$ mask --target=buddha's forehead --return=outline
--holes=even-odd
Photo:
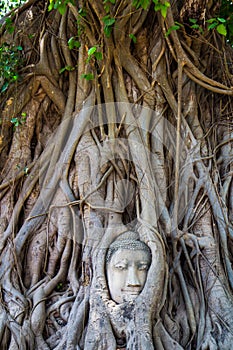
[[[151,259],[150,254],[148,251],[142,250],[131,250],[126,248],[124,249],[120,248],[113,253],[111,258],[111,262],[114,263],[121,261],[128,261],[141,262],[145,262],[149,263]]]

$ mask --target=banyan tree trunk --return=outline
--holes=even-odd
[[[73,349],[95,350],[114,349],[142,350],[163,349],[231,349],[233,342],[233,280],[232,261],[233,245],[232,116],[233,106],[232,49],[216,30],[208,30],[206,20],[217,17],[220,3],[197,0],[167,2],[163,1],[61,1],[50,2],[50,12],[47,1],[29,0],[9,17],[15,31],[9,30],[9,21],[2,20],[0,43],[9,57],[17,59],[17,70],[19,77],[14,83],[5,77],[0,80],[1,92],[0,147],[1,155],[0,216],[0,349]],[[116,303],[111,298],[106,277],[106,254],[112,242],[126,231],[135,231],[151,251],[151,263],[144,288],[133,302]]]

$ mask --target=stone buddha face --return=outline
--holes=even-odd
[[[145,284],[147,276],[147,273],[151,263],[151,253],[149,247],[144,242],[140,241],[137,233],[129,231],[120,236],[110,245],[106,259],[106,271],[109,290],[112,300],[119,304],[124,302],[133,301],[141,292]]]

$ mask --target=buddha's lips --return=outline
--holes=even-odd
[[[141,289],[139,290],[134,290],[122,289],[122,293],[125,293],[134,295],[138,295],[141,291]]]

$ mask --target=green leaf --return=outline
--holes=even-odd
[[[166,19],[167,14],[167,10],[168,8],[167,7],[162,5],[161,9],[161,13],[164,19],[165,17]]]
[[[10,26],[6,26],[7,30],[10,34],[14,34],[13,33],[15,29],[15,27],[11,25]]]
[[[218,16],[217,20],[222,23],[226,23],[226,19],[222,18],[219,18]]]
[[[156,4],[154,7],[154,9],[156,12],[161,10],[161,4]]]
[[[87,13],[85,9],[84,8],[80,8],[78,12],[81,17],[86,17]]]
[[[64,285],[60,282],[61,283],[58,283],[56,288],[57,290],[61,290],[63,286]]]
[[[65,71],[73,71],[75,68],[71,66],[68,65],[64,67],[59,70],[59,74],[61,74]]]
[[[90,56],[94,54],[96,52],[97,48],[98,47],[95,46],[91,47],[88,51],[88,56]]]
[[[133,6],[136,8],[137,8],[141,5],[138,5],[138,2],[140,1],[134,0],[133,0],[132,5]]]
[[[225,25],[223,24],[219,24],[216,29],[218,33],[220,33],[222,35],[226,36],[227,35],[227,31]]]
[[[112,27],[116,20],[114,20],[116,19],[109,16],[111,15],[108,15],[104,17],[103,16],[102,20],[104,24],[104,32],[107,37],[110,37],[112,29]]]
[[[94,55],[97,60],[102,60],[103,58],[103,56],[101,52],[95,52]]]
[[[94,75],[91,73],[87,73],[89,74],[83,74],[82,73],[81,78],[88,80],[93,80],[94,79]]]
[[[14,124],[14,127],[17,127],[21,124],[19,119],[16,117],[11,119],[11,123]]]
[[[141,7],[145,10],[149,7],[150,3],[150,0],[134,0],[132,3],[133,6],[136,7],[137,10],[140,6]]]
[[[1,92],[4,92],[8,89],[9,83],[7,80],[3,85],[1,89]]]
[[[204,32],[201,26],[197,24],[194,24],[190,27],[193,29],[195,29],[201,33],[203,33]]]
[[[150,0],[141,0],[141,6],[145,11],[149,6],[150,4]]]
[[[79,41],[75,39],[77,38],[75,37],[71,37],[68,41],[68,46],[70,50],[71,50],[75,48],[79,48],[81,45]]]
[[[217,22],[214,22],[209,25],[208,26],[208,30],[215,28],[218,24]]]
[[[129,36],[135,44],[137,41],[137,39],[135,35],[131,33],[130,35],[129,33]]]
[[[50,3],[48,7],[48,11],[52,11],[54,7],[54,0],[50,0]]]
[[[206,20],[207,23],[211,23],[216,22],[216,19],[214,18],[213,18]]]
[[[111,4],[115,4],[116,0],[104,0],[103,3],[104,4],[108,3],[109,1]]]
[[[53,9],[57,9],[61,15],[64,15],[66,11],[67,7],[67,6],[69,3],[73,3],[73,0],[49,0],[50,2],[49,6],[48,7],[48,11],[51,11]]]
[[[109,38],[111,34],[112,30],[112,27],[105,26],[104,28],[104,32],[107,38]]]
[[[14,81],[18,80],[19,77],[18,74],[16,74],[12,76],[12,80]]]
[[[110,6],[111,5],[108,4],[104,5],[104,9],[106,13],[109,13],[110,11]]]
[[[105,25],[106,26],[108,27],[113,25],[115,22],[116,21],[115,18],[112,18],[108,15],[104,17],[103,16],[102,20]]]
[[[66,72],[66,68],[64,67],[59,70],[59,74],[62,74],[65,70]]]
[[[200,29],[200,25],[196,24],[194,24],[190,27],[193,29]]]
[[[67,5],[66,3],[58,4],[57,2],[54,6],[54,8],[58,10],[61,15],[64,15],[66,11]]]
[[[181,26],[177,24],[172,26],[171,26],[166,33],[165,37],[166,35],[166,37],[171,34],[172,31],[175,30],[179,30]]]
[[[88,57],[87,62],[91,62],[90,61],[93,56],[98,60],[102,60],[103,58],[102,53],[100,52],[95,51],[98,49],[96,48],[98,47],[95,46],[91,47],[88,51]]]
[[[192,23],[196,24],[197,23],[197,19],[189,18],[189,22]]]

